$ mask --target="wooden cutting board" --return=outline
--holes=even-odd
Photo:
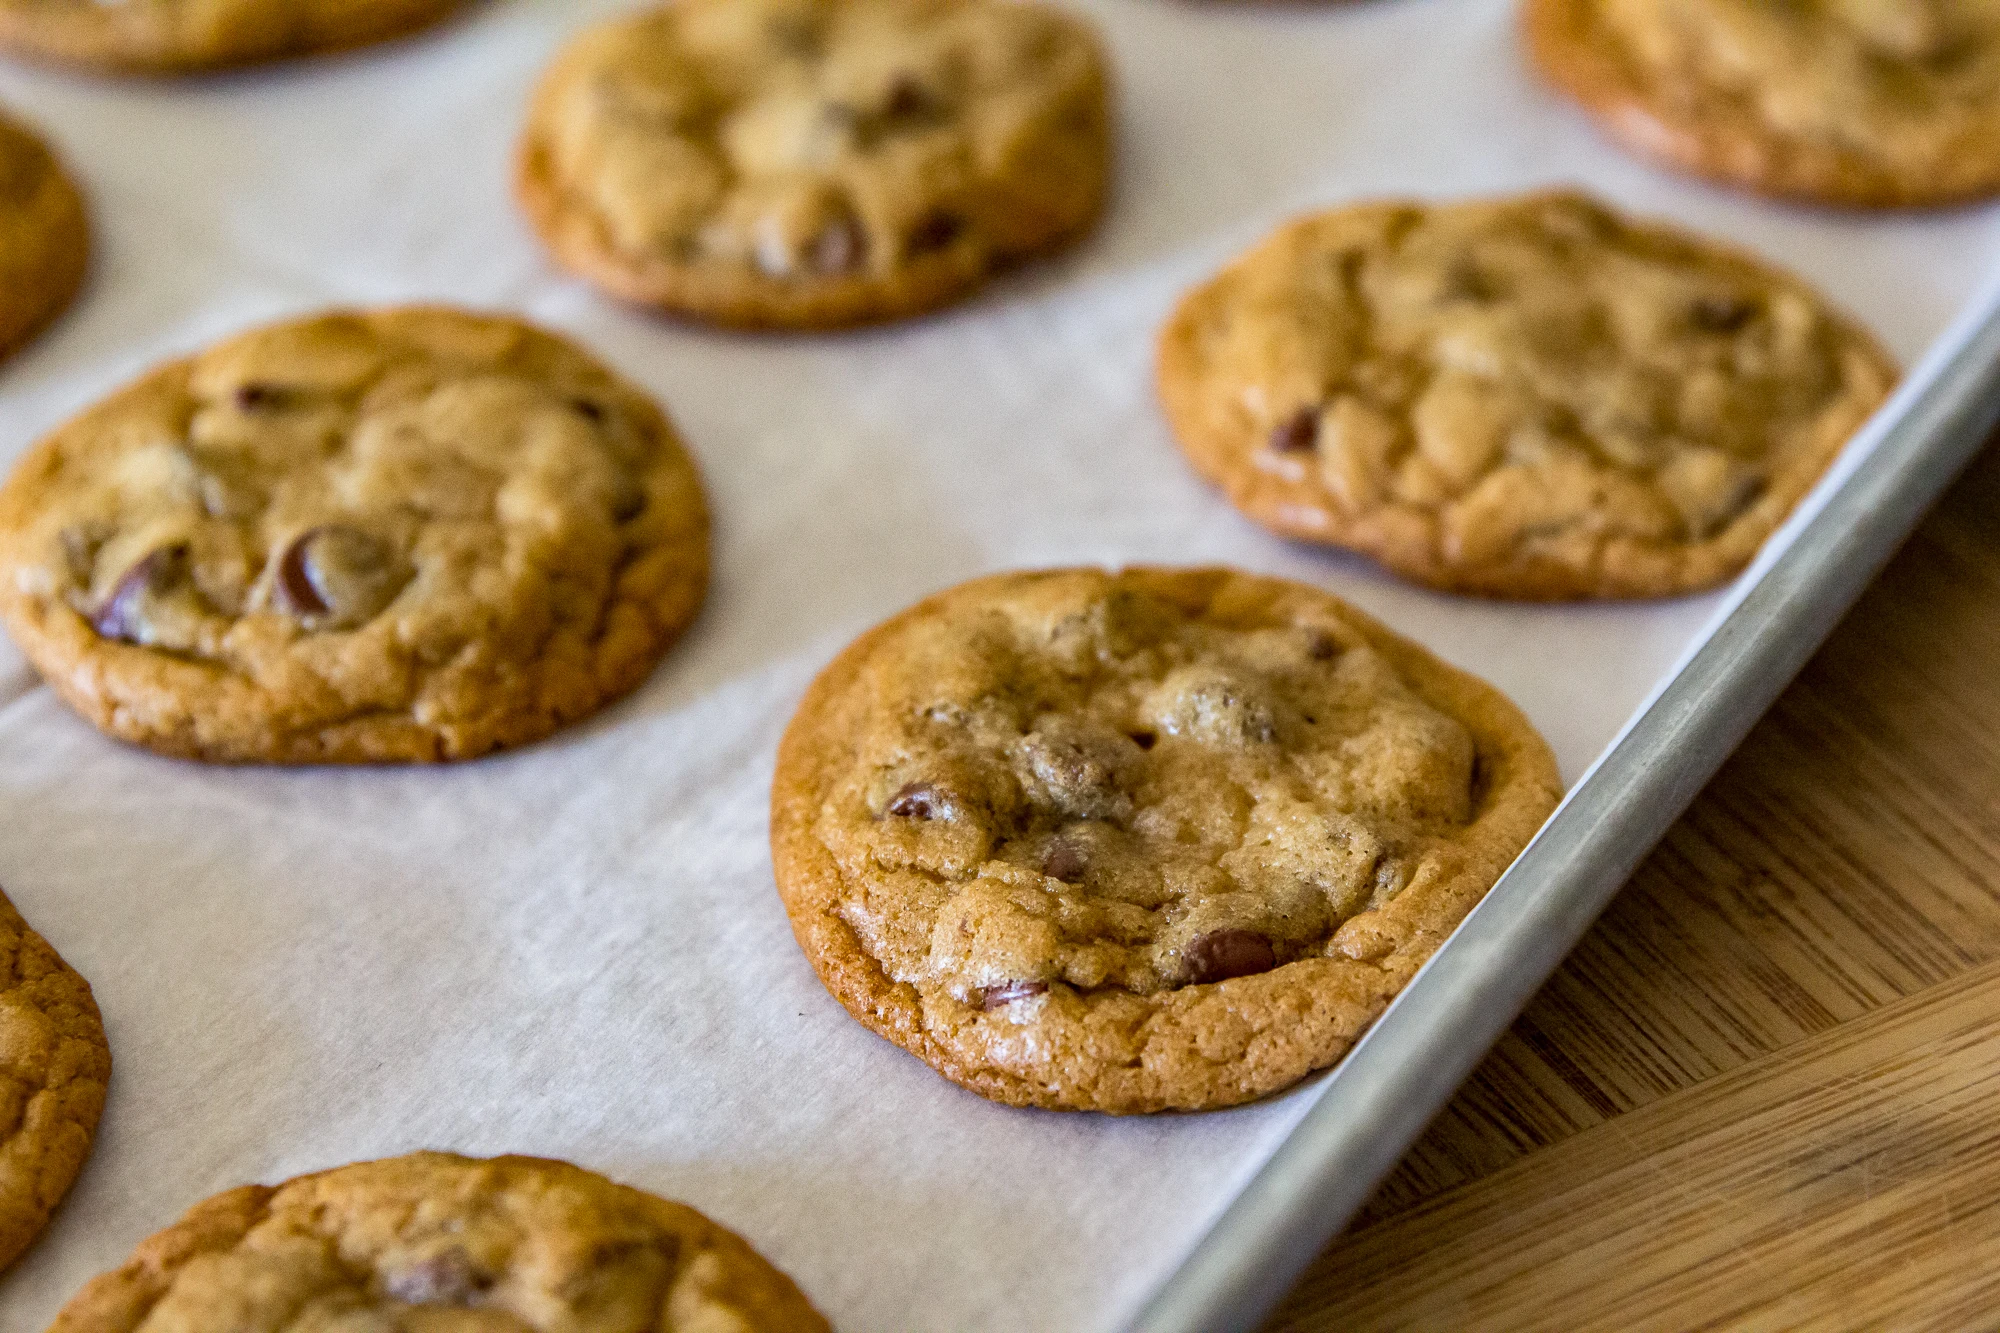
[[[1272,1330],[2000,1329],[2000,442],[1959,483],[1666,839],[1347,1232],[1322,1255],[1272,1321]]]

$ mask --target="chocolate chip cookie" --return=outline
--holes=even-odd
[[[1550,749],[1506,698],[1326,594],[1295,583],[1221,570],[1003,573],[936,595],[860,638],[815,681],[782,741],[774,784],[772,838],[777,881],[798,939],[829,990],[864,1024],[979,1094],[1010,1104],[1123,1113],[1217,1108],[1267,1095],[1337,1061],[1494,882],[1553,810],[1561,790]]]
[[[539,88],[517,158],[517,197],[558,259],[618,297],[733,326],[816,329],[910,316],[956,300],[1008,262],[1059,247],[1085,233],[1100,213],[1106,193],[1110,139],[1106,73],[1095,34],[1080,21],[1043,6],[1006,0],[688,0],[590,31],[562,54]]]
[[[441,20],[462,5],[465,0],[0,0],[0,48],[31,58],[122,72],[163,74],[218,68],[349,49],[401,36]]]
[[[1664,225],[1628,220],[1578,194],[1555,193],[1453,205],[1386,203],[1349,207],[1291,223],[1182,301],[1160,337],[1159,387],[1170,422],[1193,465],[1251,518],[1289,536],[1351,548],[1411,579],[1448,591],[1527,599],[1658,597],[1709,587],[1741,570],[1891,390],[1896,369],[1874,341],[1803,283],[1741,254]]]
[[[9,900],[0,893],[0,1127],[0,1268],[12,1263],[43,1230],[53,1209],[67,1192],[88,1156],[105,1099],[111,1063],[103,1025],[89,986],[22,918]]]
[[[695,614],[706,592],[708,515],[696,470],[665,416],[644,394],[572,344],[509,319],[420,308],[328,315],[256,331],[158,369],[58,430],[26,455],[0,493],[0,611],[16,642],[65,701],[110,734],[175,756],[233,762],[333,763],[464,759],[540,738],[637,687]]]
[[[1523,16],[1533,58],[1548,78],[1583,103],[1607,132],[1634,149],[1700,174],[1769,194],[1861,206],[1933,205],[2000,193],[2000,6],[1989,0],[1790,0],[1783,4],[1738,0],[1527,0]]]
[[[522,1157],[477,1160],[434,1152],[353,1165],[267,1187],[240,1187],[194,1206],[178,1223],[141,1244],[124,1267],[94,1279],[59,1314],[49,1333],[179,1333],[273,1333],[277,1330],[488,1330],[503,1333],[822,1333],[830,1327],[792,1283],[734,1234],[690,1209],[562,1162]]]
[[[90,248],[89,226],[82,196],[49,149],[24,126],[0,112],[0,358],[19,347],[61,313],[73,299],[85,276]]]

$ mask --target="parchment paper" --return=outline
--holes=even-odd
[[[47,1236],[0,1285],[0,1329],[38,1328],[82,1282],[213,1191],[420,1147],[557,1155],[694,1204],[745,1233],[847,1330],[1109,1330],[1133,1310],[1301,1115],[1315,1089],[1226,1114],[1125,1120],[1004,1110],[958,1090],[846,1018],[797,952],[770,880],[765,799],[775,741],[810,675],[853,635],[927,592],[991,569],[1076,562],[1223,561],[1327,585],[1504,688],[1535,717],[1574,782],[1690,641],[1716,602],[1539,609],[1443,599],[1262,534],[1195,481],[1172,448],[1150,396],[1151,337],[1177,293],[1296,210],[1387,193],[1450,195],[1568,181],[1739,240],[1813,277],[1912,360],[1968,296],[2000,229],[1990,209],[1886,220],[1770,205],[1693,186],[1618,155],[1526,74],[1504,0],[1408,0],[1266,9],[1157,0],[1078,0],[1104,22],[1121,76],[1122,160],[1114,214],[1081,251],[1004,280],[966,308],[895,330],[825,338],[729,337],[627,312],[550,270],[509,205],[505,165],[527,87],[564,35],[624,6],[616,0],[501,0],[427,39],[352,58],[194,82],[119,82],[0,66],[0,98],[44,124],[92,191],[102,247],[94,282],[78,312],[0,374],[0,455],[10,459],[48,428],[155,362],[257,322],[333,304],[438,299],[519,311],[579,337],[667,402],[703,463],[718,517],[717,576],[705,618],[633,701],[556,740],[510,756],[443,771],[222,771],[157,759],[111,743],[74,718],[0,645],[0,884],[92,983],[108,1021],[116,1069],[96,1152]]]

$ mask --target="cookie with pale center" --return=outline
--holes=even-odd
[[[0,894],[0,1253],[0,1269],[12,1264],[44,1230],[53,1211],[75,1180],[89,1154],[105,1101],[111,1061],[102,1019],[88,983],[25,921],[4,894]]]
[[[1523,12],[1527,41],[1536,64],[1548,79],[1583,104],[1606,132],[1633,149],[1687,170],[1765,194],[1857,206],[1922,206],[1984,198],[2000,191],[2000,4],[1992,0],[1793,0],[1780,4],[1742,0],[1527,0]]]
[[[280,1184],[236,1188],[195,1206],[179,1222],[140,1244],[126,1264],[93,1280],[59,1313],[49,1333],[302,1333],[306,1330],[448,1330],[477,1333],[826,1333],[829,1326],[792,1282],[736,1235],[690,1208],[620,1184],[565,1162],[525,1157],[478,1159],[428,1152],[343,1167]]]
[[[698,474],[666,416],[644,392],[568,341],[511,319],[429,307],[325,315],[258,330],[157,369],[55,431],[23,457],[0,493],[0,613],[16,643],[66,702],[109,734],[172,755],[225,762],[340,763],[465,759],[539,739],[636,688],[697,613],[708,583],[708,516]]]
[[[997,269],[1070,243],[1093,225],[1103,206],[1111,157],[1107,78],[1098,40],[1088,25],[1053,8],[1012,0],[688,0],[587,31],[560,55],[537,91],[517,155],[517,197],[556,259],[617,296],[672,312],[736,326],[818,329],[911,316],[962,298]]]
[[[1193,467],[1252,519],[1288,536],[1359,551],[1404,577],[1448,591],[1521,599],[1630,598],[1680,594],[1714,586],[1742,570],[1893,388],[1898,372],[1871,336],[1805,283],[1737,250],[1662,223],[1630,219],[1580,194],[1559,192],[1452,204],[1389,202],[1347,207],[1293,221],[1181,300],[1159,337],[1158,388],[1171,426]]]
[[[1561,790],[1553,755],[1527,719],[1498,692],[1321,591],[1296,583],[1223,570],[1080,570],[993,575],[936,595],[862,636],[815,680],[783,739],[773,787],[772,842],[777,883],[801,946],[829,990],[860,1022],[981,1096],[1017,1105],[1123,1113],[1218,1108],[1272,1094],[1337,1061],[1499,877],[1553,809]]]
[[[0,358],[17,349],[61,314],[71,303],[85,278],[91,246],[89,225],[82,193],[44,142],[29,128],[0,111]]]
[[[163,74],[190,72],[347,50],[400,37],[436,23],[462,7],[466,0],[0,0],[0,50],[34,59],[124,73]]]

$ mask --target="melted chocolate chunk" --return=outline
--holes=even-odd
[[[1084,853],[1071,843],[1058,841],[1046,852],[1041,873],[1066,883],[1079,883],[1084,877],[1088,867]]]
[[[1017,981],[984,988],[973,992],[982,1010],[990,1011],[1023,999],[1045,994],[1049,988],[1046,983],[1031,981]]]
[[[348,628],[367,622],[387,606],[408,582],[409,572],[387,544],[365,532],[341,525],[328,525],[308,530],[294,538],[278,558],[272,581],[273,602],[280,611],[305,621],[324,621],[327,627]]]
[[[928,116],[936,110],[936,102],[926,87],[914,77],[906,74],[898,77],[892,85],[884,104],[884,114],[892,118],[912,118]]]
[[[188,573],[188,547],[181,545],[155,550],[125,572],[91,617],[92,628],[102,637],[137,644],[146,642],[150,625],[147,613],[148,603],[155,597],[185,579]]]
[[[886,807],[888,813],[897,817],[929,820],[943,813],[947,807],[944,794],[930,783],[913,782],[900,789]]]
[[[1320,425],[1320,410],[1315,407],[1304,407],[1274,428],[1268,442],[1271,451],[1280,454],[1312,451],[1317,445]]]
[[[1695,302],[1690,312],[1691,321],[1696,328],[1705,332],[1724,334],[1734,333],[1744,328],[1757,313],[1754,302],[1736,298],[1704,298]]]
[[[909,249],[914,255],[942,250],[948,247],[964,233],[967,224],[961,216],[947,212],[934,212],[919,222],[909,236]]]
[[[1268,971],[1276,965],[1276,956],[1270,941],[1262,935],[1248,930],[1224,928],[1198,936],[1187,945],[1183,955],[1190,984],[1207,984]]]
[[[475,1298],[495,1285],[493,1278],[478,1271],[463,1250],[449,1249],[430,1257],[413,1266],[389,1275],[384,1279],[384,1290],[392,1299],[412,1305],[470,1306]]]
[[[253,382],[238,386],[233,396],[235,404],[239,409],[248,412],[268,411],[283,407],[292,395],[284,386]]]

